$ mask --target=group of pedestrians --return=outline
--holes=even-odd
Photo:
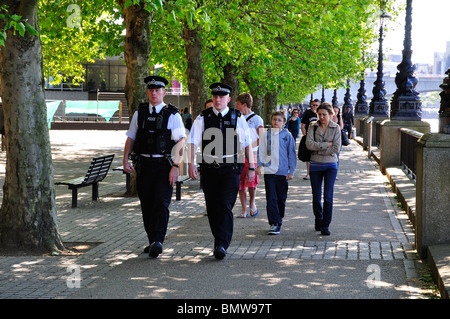
[[[267,216],[270,225],[269,234],[275,235],[280,233],[284,215],[288,189],[288,181],[292,179],[297,165],[295,138],[286,127],[286,115],[279,110],[271,115],[271,129],[264,130],[263,120],[251,110],[253,102],[250,94],[244,93],[236,98],[236,108],[228,107],[232,87],[223,83],[210,84],[212,99],[205,102],[205,108],[192,123],[190,134],[186,135],[183,119],[176,107],[163,102],[167,80],[157,76],[150,76],[144,79],[150,103],[142,103],[133,116],[127,135],[123,159],[124,171],[130,173],[134,170],[138,174],[136,178],[144,225],[150,245],[143,251],[156,259],[162,251],[169,218],[169,207],[174,186],[179,176],[179,168],[185,143],[188,147],[188,175],[194,179],[201,179],[206,205],[208,220],[214,240],[214,256],[218,259],[223,259],[231,242],[233,231],[233,208],[238,195],[243,209],[238,217],[249,218],[257,216],[259,212],[255,202],[256,189],[259,182],[259,176],[263,176],[265,185]],[[301,120],[301,130],[307,141],[307,146],[312,152],[311,161],[307,167],[311,182],[316,229],[324,235],[330,235],[329,226],[331,220],[333,188],[337,172],[337,154],[340,148],[341,129],[331,120],[334,113],[331,106],[313,101],[310,112],[306,111]],[[201,147],[201,158],[197,166],[195,156],[197,147]],[[324,185],[324,205],[321,204],[322,181]],[[291,117],[298,121],[299,117],[293,112]],[[188,118],[186,109],[184,119]]]

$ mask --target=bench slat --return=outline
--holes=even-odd
[[[84,183],[89,184],[101,181],[106,177],[107,173],[109,170],[111,164],[115,154],[111,154],[113,155],[109,155],[100,157],[95,157],[92,162],[85,177]]]
[[[60,182],[54,183],[57,185],[81,185],[84,181],[84,177],[80,177],[76,178]]]

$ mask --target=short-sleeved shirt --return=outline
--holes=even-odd
[[[307,133],[309,125],[309,124],[314,121],[317,121],[318,119],[318,118],[317,114],[312,111],[313,110],[309,109],[305,111],[302,117],[301,122],[303,124],[305,124],[305,130]]]
[[[239,143],[238,150],[241,150],[251,144],[250,133],[249,127],[244,117],[240,115],[237,119],[236,128],[237,134],[239,138]],[[192,128],[190,132],[190,137],[187,143],[193,144],[197,147],[201,144],[202,140],[202,136],[204,131],[204,121],[201,113],[195,120],[193,124]],[[221,113],[224,117],[228,113],[229,109],[227,106]],[[218,111],[213,107],[213,111],[217,116]]]
[[[170,115],[168,121],[167,129],[171,130],[172,138],[175,142],[186,136],[185,127],[184,127],[182,118],[179,113],[175,113]],[[131,139],[135,140],[136,138],[138,127],[138,110],[133,115],[128,131],[126,133],[127,137],[131,138]],[[156,113],[159,113],[166,104],[162,103],[155,106],[156,110]],[[149,110],[151,114],[152,108],[153,106],[149,104]]]
[[[258,115],[253,112],[250,113],[244,116],[250,129],[250,137],[253,145],[259,138],[258,131],[258,127],[264,127],[264,123],[262,118]],[[252,150],[254,151],[252,152],[257,152],[258,148],[258,146],[254,146]],[[248,118],[251,116],[250,120]],[[255,114],[252,116],[250,115]]]

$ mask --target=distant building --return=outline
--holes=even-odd
[[[397,67],[402,61],[402,55],[393,54],[387,56],[383,62],[383,76],[388,77],[395,77],[398,71]],[[428,75],[432,74],[432,69],[433,69],[432,65],[423,63],[415,63],[416,68],[415,75]],[[369,76],[376,77],[377,70],[369,70],[371,71],[366,71],[366,75]]]
[[[54,85],[50,83],[52,79],[47,79],[45,87],[46,87],[47,91],[80,91],[89,93],[106,92],[123,93],[125,87],[127,71],[127,68],[123,59],[116,57],[108,57],[105,59],[97,60],[93,63],[83,63],[85,70],[85,82],[79,84],[67,83],[61,83]],[[169,94],[186,94],[185,90],[182,85],[177,80],[173,79],[171,82],[171,87],[167,90]],[[158,65],[154,67],[154,71],[164,66]]]
[[[446,51],[442,53],[443,52],[436,52],[434,53],[434,57],[433,74],[438,75],[443,75],[447,71],[450,66],[450,41],[447,41],[446,46]]]

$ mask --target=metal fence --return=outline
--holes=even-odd
[[[417,156],[417,142],[424,134],[410,129],[403,128],[400,129],[401,133],[401,164],[406,173],[414,180],[416,180]]]

